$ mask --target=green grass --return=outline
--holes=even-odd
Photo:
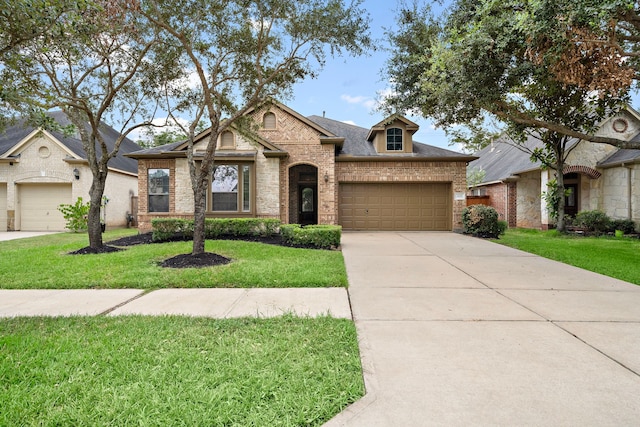
[[[132,317],[16,318],[0,320],[0,426],[66,425],[71,426],[175,426],[319,426],[364,394],[355,327],[352,321],[324,317],[315,319],[286,316],[280,318],[219,320],[178,317]]]
[[[621,237],[623,238],[603,237],[584,237],[559,234],[555,231],[545,231],[522,229],[510,229],[498,240],[494,240],[495,242],[541,256],[632,283],[640,286],[640,239]]]
[[[347,287],[346,271],[341,251],[333,251],[291,248],[252,242],[215,240],[207,240],[205,249],[234,260],[229,265],[195,269],[172,269],[159,267],[158,263],[175,255],[191,253],[192,242],[178,242],[132,246],[121,252],[95,255],[68,255],[73,251],[88,245],[87,234],[64,233],[31,238],[0,242],[0,288],[11,289],[70,289],[93,288],[127,288],[150,289],[177,287],[192,288],[225,287]],[[105,242],[136,232],[133,230],[116,230],[107,232],[104,238]]]

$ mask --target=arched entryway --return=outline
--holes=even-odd
[[[289,223],[295,223],[304,225],[317,224],[318,220],[318,170],[314,165],[302,164],[289,168]]]
[[[587,179],[597,179],[601,176],[600,172],[587,166],[574,165],[565,167],[563,171],[564,179],[564,185],[566,193],[565,198],[565,215],[575,217],[579,211],[583,209],[583,205],[587,204],[590,194],[590,185]]]

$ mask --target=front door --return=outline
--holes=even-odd
[[[578,184],[566,184],[565,187],[566,192],[565,201],[565,215],[568,216],[575,217],[578,212]]]
[[[299,184],[299,197],[299,221],[301,225],[317,224],[317,185],[313,184]]]

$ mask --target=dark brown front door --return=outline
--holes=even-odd
[[[317,185],[313,184],[299,184],[299,220],[301,225],[317,224]]]
[[[575,217],[578,211],[578,184],[568,184],[564,186],[566,191],[565,202],[565,215]]]

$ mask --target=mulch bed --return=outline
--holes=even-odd
[[[170,239],[160,242],[156,242],[152,240],[152,233],[144,233],[121,238],[110,241],[97,250],[90,247],[86,247],[70,253],[72,255],[94,254],[115,252],[124,250],[123,247],[145,244],[155,244],[173,241],[189,241],[192,239],[179,235],[177,235]],[[214,253],[207,252],[197,255],[187,254],[183,254],[167,259],[158,265],[169,268],[199,268],[229,264],[232,260],[220,255]],[[286,246],[283,242],[280,235],[268,236],[270,237],[250,236],[246,237],[232,236],[221,236],[219,240],[239,240]],[[306,246],[295,246],[304,248]]]

